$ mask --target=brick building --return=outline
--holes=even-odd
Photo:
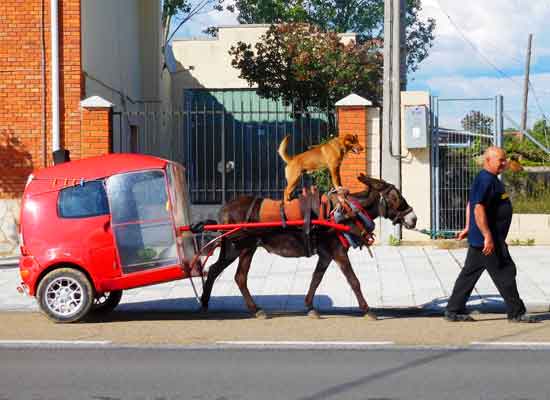
[[[55,114],[53,104],[58,103],[59,124],[57,140],[61,148],[69,150],[72,160],[108,152],[113,147],[113,139],[110,135],[111,111],[139,111],[151,107],[166,107],[164,103],[166,82],[161,82],[161,56],[160,1],[143,0],[127,1],[96,0],[92,1],[74,0],[3,0],[0,4],[0,256],[14,251],[17,247],[18,204],[27,178],[33,169],[51,165]],[[52,61],[55,69],[55,58],[52,54],[52,21],[57,21],[58,51],[58,102],[51,102],[57,92],[52,84]],[[129,142],[130,138],[121,136],[118,141]],[[124,149],[124,143],[118,143],[119,148]],[[57,18],[51,12],[57,9]]]

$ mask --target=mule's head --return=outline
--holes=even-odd
[[[417,217],[413,210],[401,193],[394,185],[385,181],[369,177],[361,173],[357,178],[361,182],[369,188],[368,193],[373,191],[378,193],[378,216],[380,216],[392,220],[393,224],[401,224],[410,230],[416,227]]]

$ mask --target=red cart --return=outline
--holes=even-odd
[[[19,290],[35,297],[42,311],[55,322],[74,322],[83,319],[92,310],[106,312],[115,308],[121,302],[122,290],[201,275],[206,260],[223,238],[229,239],[243,229],[282,227],[280,222],[215,225],[201,226],[201,230],[223,232],[207,245],[200,247],[192,230],[184,169],[180,164],[151,156],[131,154],[110,154],[104,156],[68,162],[34,172],[29,178],[24,191],[21,210],[21,246],[20,273],[22,281]],[[350,227],[323,220],[314,220],[310,223],[344,232],[349,231]],[[290,227],[303,225],[303,220],[285,222]]]

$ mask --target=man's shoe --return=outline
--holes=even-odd
[[[473,319],[469,314],[445,311],[444,315],[444,319],[451,322],[470,322],[475,321],[474,317]]]
[[[509,322],[518,323],[536,323],[540,322],[540,320],[534,316],[530,315],[528,315],[524,313],[514,317],[509,317],[508,320]]]

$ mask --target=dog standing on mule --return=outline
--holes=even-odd
[[[332,183],[334,187],[341,187],[340,166],[345,155],[349,152],[357,154],[361,153],[364,149],[359,142],[357,135],[351,134],[347,134],[341,137],[336,137],[325,143],[315,146],[309,150],[292,157],[288,155],[287,150],[288,142],[290,137],[286,136],[279,145],[278,153],[283,160],[287,164],[285,168],[285,175],[287,182],[287,186],[284,192],[284,201],[290,201],[292,194],[298,183],[303,172],[312,172],[327,168],[330,173]]]

